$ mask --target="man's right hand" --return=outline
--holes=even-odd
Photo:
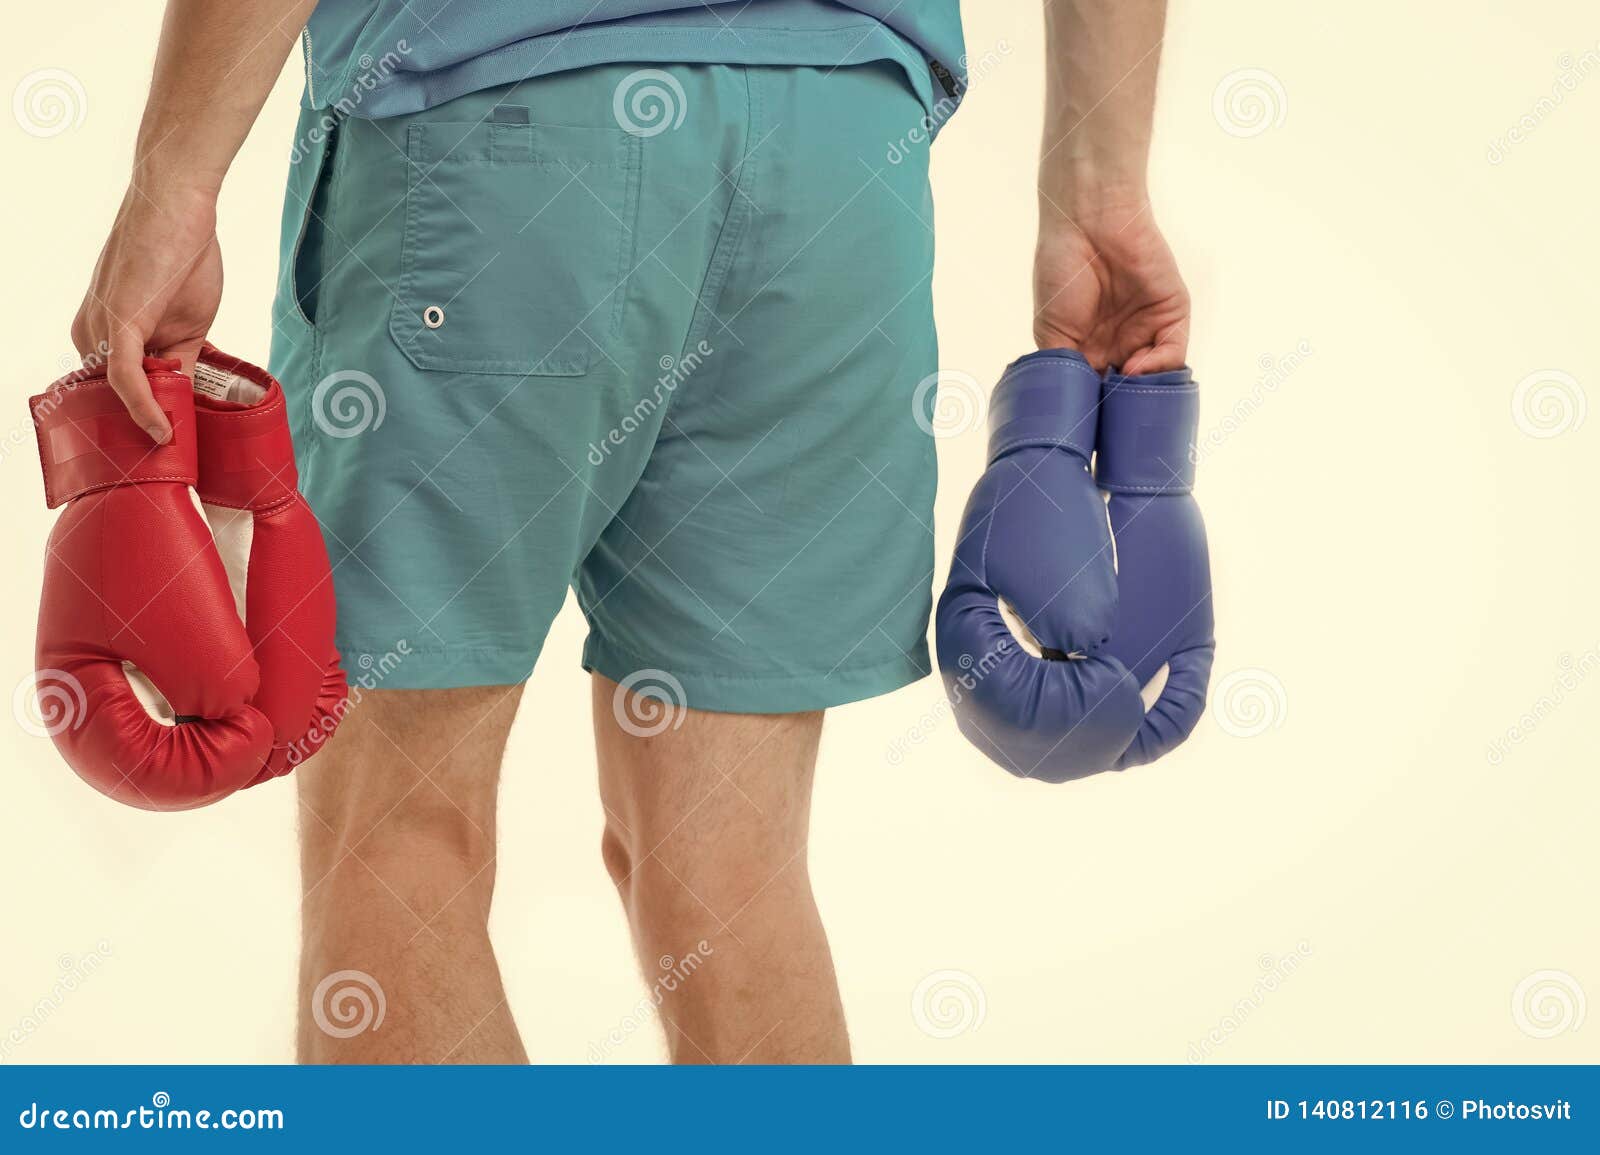
[[[144,354],[180,358],[185,373],[192,373],[195,357],[219,308],[223,282],[221,252],[215,235],[216,193],[201,186],[140,184],[137,179],[129,188],[72,326],[73,344],[88,366],[105,362],[110,385],[140,426],[159,444],[171,436],[170,424],[153,397],[141,364]]]
[[[217,192],[317,0],[168,0],[150,92],[135,149],[134,175],[72,328],[73,343],[87,364],[106,363],[110,385],[135,419],[159,443],[171,433],[140,366],[144,353],[179,358],[184,373],[192,373],[197,352],[218,310],[222,288],[222,261],[215,234]]]

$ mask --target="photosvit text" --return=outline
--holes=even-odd
[[[1266,1118],[1275,1121],[1317,1120],[1330,1121],[1407,1121],[1460,1119],[1470,1121],[1571,1121],[1571,1102],[1562,1098],[1546,1103],[1529,1103],[1510,1101],[1492,1103],[1482,1099],[1441,1099],[1434,1101],[1423,1099],[1304,1099],[1293,1102],[1280,1099],[1266,1100]]]

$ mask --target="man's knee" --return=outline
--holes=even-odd
[[[608,816],[602,833],[601,854],[606,871],[626,903],[631,897],[636,851],[626,830]]]

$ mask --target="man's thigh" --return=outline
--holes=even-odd
[[[624,886],[642,872],[663,871],[709,907],[718,919],[729,918],[775,873],[797,862],[805,850],[815,763],[823,720],[822,711],[768,715],[700,711],[642,698],[603,676],[593,678],[593,710],[602,802],[606,812],[608,866]],[[766,862],[770,868],[765,876],[753,877],[750,870]]]

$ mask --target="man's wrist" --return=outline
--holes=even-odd
[[[1113,187],[1102,185],[1091,188],[1052,189],[1040,186],[1040,231],[1045,234],[1065,229],[1095,236],[1118,231],[1149,211],[1149,200],[1147,188],[1141,183]]]
[[[218,129],[229,118],[221,111],[208,118],[153,104],[146,111],[135,145],[131,184],[153,196],[160,191],[185,200],[204,195],[215,201],[237,146],[230,147],[228,135]]]
[[[174,204],[190,208],[214,208],[220,192],[223,173],[211,171],[201,166],[179,165],[146,162],[135,164],[130,175],[129,185],[143,197],[162,205]]]
[[[1041,211],[1049,216],[1064,216],[1074,220],[1091,219],[1114,214],[1129,207],[1141,207],[1149,201],[1144,155],[1130,156],[1124,152],[1117,155],[1104,157],[1089,156],[1066,158],[1047,157],[1041,168],[1039,186]]]

